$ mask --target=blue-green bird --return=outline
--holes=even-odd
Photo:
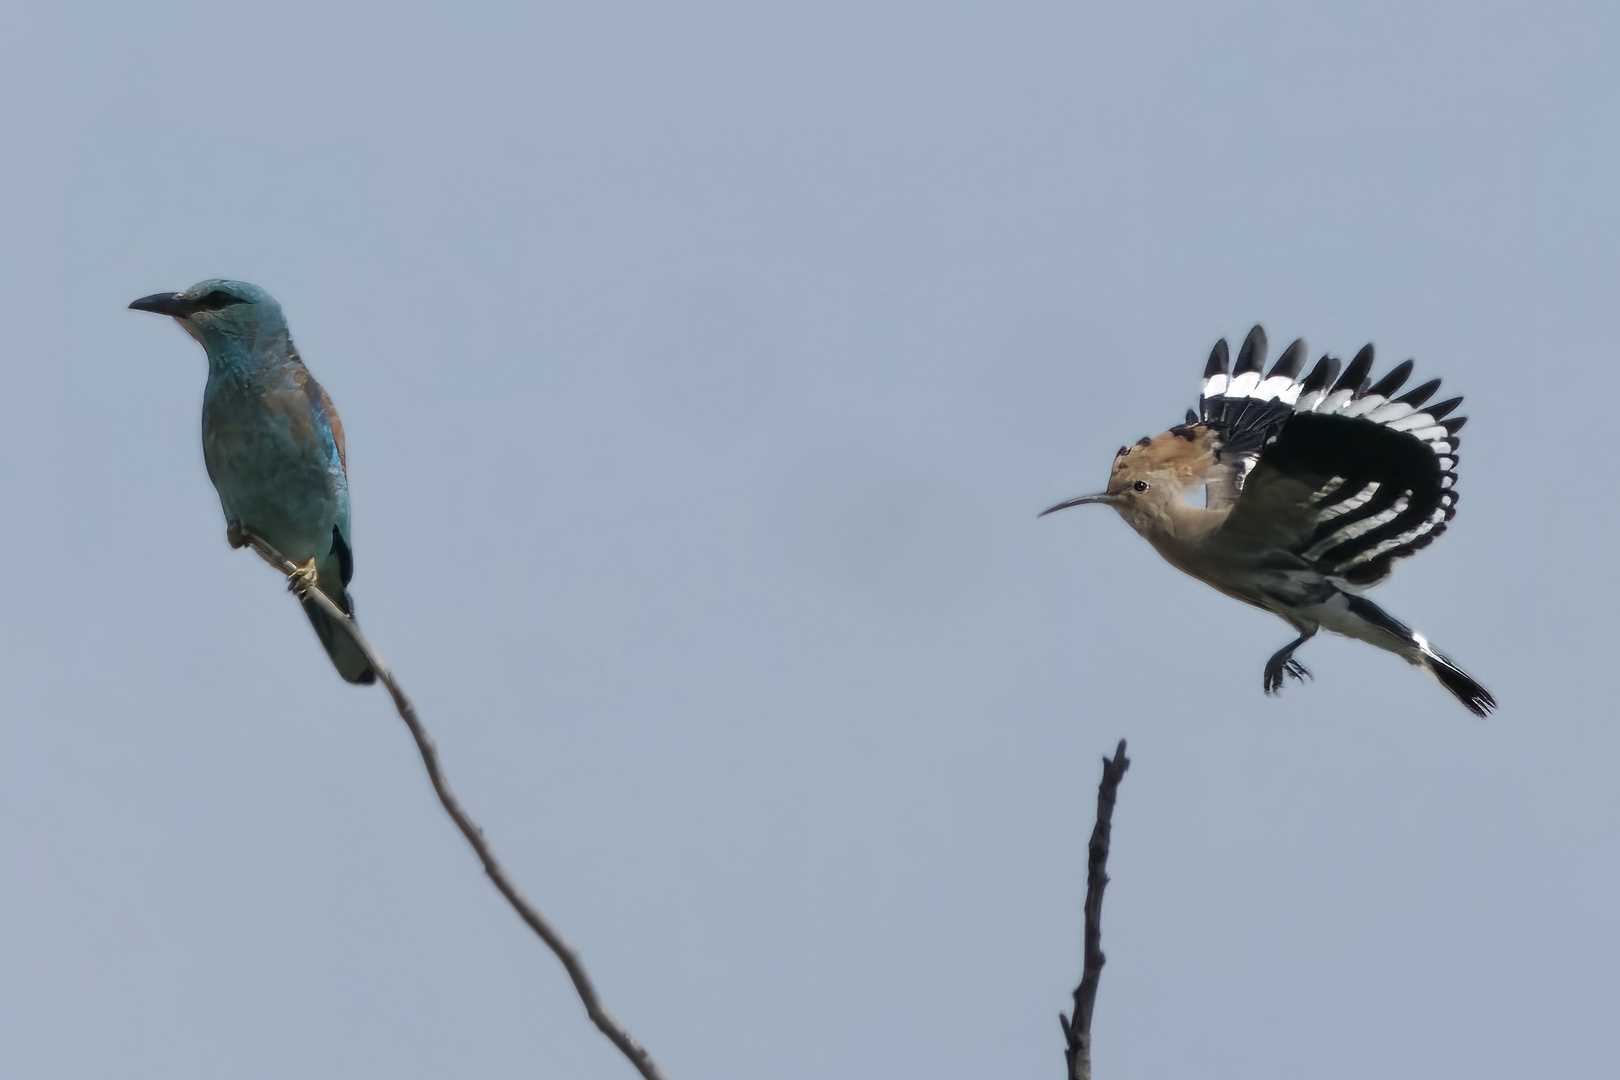
[[[242,531],[256,535],[296,563],[339,608],[352,616],[354,610],[346,589],[353,572],[344,428],[333,404],[298,355],[279,304],[259,286],[233,280],[210,279],[179,293],[159,293],[131,302],[130,308],[171,316],[205,348],[209,367],[203,405],[202,431],[205,466],[222,502],[230,543],[242,547]],[[351,637],[315,603],[305,600],[304,609],[340,675],[351,683],[373,683],[376,674]]]

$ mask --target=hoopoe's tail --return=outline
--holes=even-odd
[[[1436,651],[1418,636],[1424,659],[1419,664],[1476,716],[1487,717],[1497,704],[1492,695],[1448,658]]]
[[[1497,702],[1489,692],[1447,657],[1434,648],[1422,635],[1414,631],[1365,598],[1349,594],[1340,594],[1349,613],[1361,621],[1362,626],[1329,625],[1329,629],[1365,640],[1396,652],[1429,674],[1476,716],[1487,717],[1497,706]],[[1388,637],[1379,642],[1377,634],[1366,634],[1366,629],[1375,629]]]

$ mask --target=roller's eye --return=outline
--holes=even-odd
[[[1139,480],[1133,483],[1133,489],[1137,492],[1146,492],[1150,486],[1148,482],[1144,480]]]
[[[219,310],[232,305],[246,302],[222,290],[215,290],[202,297],[198,303],[200,308],[212,311]]]

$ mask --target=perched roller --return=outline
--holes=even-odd
[[[1266,372],[1267,335],[1256,325],[1231,366],[1226,341],[1217,341],[1207,365],[1198,411],[1188,410],[1185,423],[1117,451],[1106,492],[1063,501],[1041,514],[1084,504],[1110,505],[1171,564],[1232,597],[1272,612],[1293,625],[1299,636],[1269,659],[1262,676],[1265,693],[1276,694],[1289,676],[1302,681],[1309,674],[1293,654],[1321,628],[1375,645],[1426,671],[1475,715],[1485,717],[1497,706],[1493,696],[1423,637],[1361,595],[1388,577],[1395,562],[1426,547],[1446,529],[1455,512],[1458,433],[1467,418],[1454,415],[1460,396],[1429,406],[1441,383],[1437,378],[1400,394],[1414,367],[1409,359],[1372,381],[1373,347],[1367,344],[1347,366],[1326,355],[1302,378],[1307,346],[1297,339]],[[1206,494],[1203,508],[1187,500],[1201,486]]]
[[[129,308],[170,316],[206,349],[208,374],[203,396],[202,436],[205,466],[220,498],[232,547],[243,547],[248,532],[268,543],[300,567],[299,582],[322,590],[346,615],[354,615],[348,588],[354,567],[350,541],[350,508],[344,428],[330,397],[309,372],[293,343],[280,305],[258,285],[225,279],[210,279],[179,293],[159,293],[133,301]],[[363,651],[345,628],[303,592],[308,617],[341,677],[350,683],[370,684],[377,678]]]

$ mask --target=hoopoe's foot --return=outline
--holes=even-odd
[[[249,543],[246,532],[238,521],[230,521],[227,523],[226,536],[229,545],[234,549],[245,547]]]
[[[1301,632],[1300,636],[1272,656],[1265,666],[1263,680],[1264,691],[1268,696],[1279,693],[1285,682],[1285,677],[1291,677],[1302,682],[1311,676],[1308,670],[1293,658],[1294,651],[1317,634],[1317,626]]]
[[[302,600],[308,599],[310,591],[316,588],[318,576],[316,566],[316,559],[312,557],[302,566],[298,568],[288,575],[288,589]]]
[[[1309,671],[1301,664],[1290,656],[1276,655],[1267,663],[1264,673],[1264,690],[1267,695],[1274,695],[1283,688],[1286,676],[1302,682],[1311,676]]]

